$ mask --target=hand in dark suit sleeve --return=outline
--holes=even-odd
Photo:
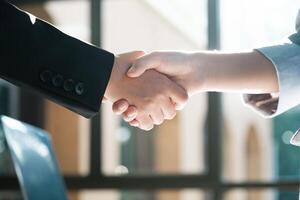
[[[98,113],[103,96],[107,86],[112,68],[114,64],[114,55],[106,51],[97,48],[69,36],[63,33],[51,25],[35,17],[20,10],[6,2],[0,1],[0,74],[1,78],[5,79],[16,85],[34,90],[41,93],[50,99],[86,117],[90,117]]]

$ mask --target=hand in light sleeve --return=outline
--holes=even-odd
[[[110,79],[105,94],[105,98],[110,101],[114,102],[120,99],[125,99],[128,103],[121,109],[127,108],[126,112],[130,114],[132,110],[137,110],[135,119],[138,123],[138,127],[145,130],[149,130],[152,129],[154,124],[161,124],[166,119],[172,119],[176,114],[176,106],[174,105],[183,106],[187,100],[187,93],[183,88],[172,81],[166,76],[161,74],[154,70],[150,70],[138,77],[132,78],[128,77],[126,73],[135,60],[142,56],[144,52],[133,52],[120,55],[116,58]],[[130,106],[127,105],[134,105],[135,107]],[[115,108],[114,111],[118,111]]]
[[[185,88],[189,95],[190,96],[202,89],[204,76],[205,76],[206,70],[200,70],[197,62],[193,53],[176,52],[158,51],[159,52],[154,52],[143,56],[138,59],[134,62],[132,67],[128,70],[127,75],[130,77],[139,77],[148,70],[153,69],[159,72],[168,76],[169,78]]]
[[[203,86],[201,77],[205,76],[205,73],[199,73],[197,69],[197,63],[195,62],[191,53],[169,52],[154,52],[143,56],[137,59],[127,73],[128,76],[133,78],[140,76],[148,70],[153,69],[159,72],[168,76],[172,80],[178,84],[185,88],[189,95],[190,96],[194,94],[201,89],[202,85]],[[129,104],[125,99],[114,103],[114,112],[123,114],[124,120],[130,122],[128,123],[134,126],[138,123],[134,118],[137,115],[138,109],[133,106],[129,106]],[[182,105],[177,105],[177,110],[183,109]],[[121,105],[129,109],[120,109]]]

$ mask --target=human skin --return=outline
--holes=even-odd
[[[127,74],[130,78],[138,77],[146,71],[152,69],[164,74],[187,90],[189,96],[201,92],[229,92],[254,94],[278,92],[279,88],[275,67],[268,59],[258,52],[254,50],[250,51],[234,53],[228,53],[212,51],[191,53],[177,52],[154,52],[143,56],[135,61]],[[123,118],[135,127],[140,122],[135,117],[139,111],[139,110],[124,99],[121,100],[116,102],[113,107],[115,112],[119,114],[123,114]],[[119,105],[123,104],[123,110],[119,109]]]
[[[122,54],[116,57],[109,82],[104,97],[109,101],[113,102],[122,98],[126,99],[128,103],[133,105],[140,111],[135,117],[139,122],[139,127],[144,130],[149,130],[153,128],[153,125],[159,125],[166,119],[172,119],[176,114],[176,106],[183,106],[187,100],[187,93],[182,87],[172,81],[164,75],[154,70],[149,70],[138,77],[134,78],[129,78],[126,74],[129,68],[135,60],[144,54],[143,52],[132,52],[130,53]]]

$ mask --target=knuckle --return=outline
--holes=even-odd
[[[154,124],[157,125],[161,125],[163,121],[162,119],[159,119],[155,121]]]
[[[175,112],[171,115],[170,120],[174,119],[177,113]]]
[[[150,125],[142,124],[140,128],[145,131],[150,131],[153,127],[153,125]]]
[[[158,121],[157,125],[161,125],[162,124],[164,120],[162,118]]]
[[[152,125],[147,127],[146,126],[145,131],[149,131],[153,129],[154,126]]]
[[[174,111],[169,113],[168,114],[166,117],[166,119],[170,120],[174,119],[175,115],[176,117],[176,112]]]

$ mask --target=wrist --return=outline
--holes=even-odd
[[[110,78],[108,82],[104,96],[107,100],[112,101],[116,98],[113,97],[115,96],[114,94],[116,82],[116,78],[117,72],[119,69],[119,57],[117,56],[115,56],[114,63],[112,69]]]
[[[196,53],[190,54],[190,56],[189,60],[191,61],[189,64],[192,70],[191,71],[194,77],[194,84],[195,82],[194,88],[196,89],[195,93],[201,92],[212,91],[213,85],[214,82],[215,84],[215,80],[213,80],[215,76],[216,71],[217,71],[215,66],[213,66],[213,62],[209,59],[209,55],[207,53],[201,52],[200,53]]]

